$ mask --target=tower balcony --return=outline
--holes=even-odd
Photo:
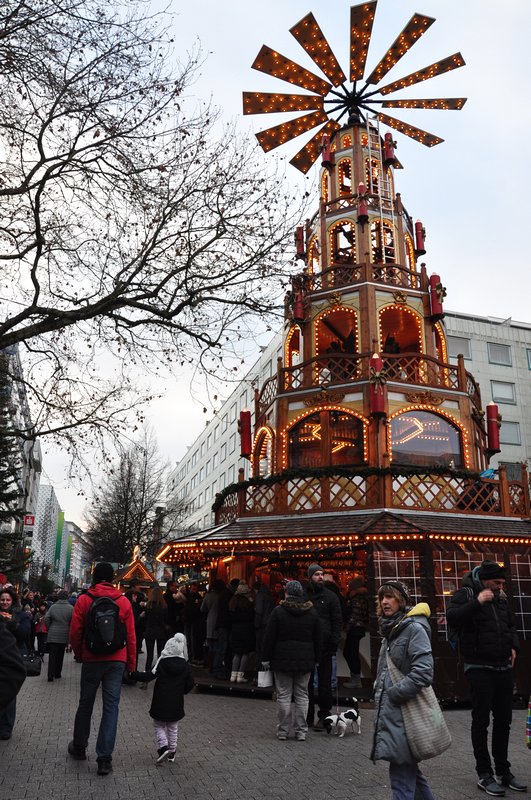
[[[350,263],[347,256],[344,261],[340,256],[335,256],[333,264],[320,272],[316,272],[305,277],[305,288],[314,295],[324,291],[336,290],[369,282],[381,284],[392,287],[395,289],[428,291],[428,280],[425,270],[419,271],[413,271],[407,267],[394,263]]]
[[[279,367],[277,374],[264,383],[256,401],[256,418],[259,424],[277,397],[286,394],[303,392],[313,390],[344,387],[370,381],[370,361],[372,353],[347,354],[341,353],[327,353],[289,367]],[[475,409],[481,412],[481,402],[479,386],[472,375],[465,370],[463,361],[460,357],[457,365],[445,363],[433,357],[417,353],[384,354],[382,356],[384,363],[384,376],[388,384],[406,385],[410,388],[419,387],[461,392],[469,396]]]
[[[527,518],[530,514],[529,485],[527,471],[523,464],[519,481],[508,480],[504,466],[500,467],[498,477],[493,479],[481,478],[476,474],[453,470],[446,467],[410,468],[392,465],[386,468],[358,467],[300,468],[280,475],[243,481],[243,471],[240,472],[240,482],[228,487],[217,496],[214,506],[216,525],[223,524],[237,518],[300,514],[367,511],[377,509],[401,510],[492,517]],[[337,514],[337,530],[341,533],[341,513]]]

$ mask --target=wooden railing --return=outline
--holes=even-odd
[[[387,264],[375,263],[350,263],[346,261],[338,261],[322,271],[305,277],[307,290],[311,293],[341,288],[369,281],[405,289],[427,289],[427,281],[425,273],[413,271],[401,265],[392,263]]]
[[[221,524],[239,517],[349,511],[380,508],[391,508],[424,511],[435,511],[474,515],[526,518],[530,516],[529,488],[526,469],[522,467],[522,481],[508,481],[504,467],[499,469],[499,479],[493,480],[459,476],[449,470],[445,473],[401,474],[398,468],[370,475],[354,468],[348,475],[343,468],[340,474],[305,474],[302,469],[293,477],[279,476],[278,481],[259,480],[237,484],[218,499],[215,506],[216,524]]]

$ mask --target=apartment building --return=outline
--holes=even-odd
[[[496,403],[503,418],[501,429],[501,453],[491,459],[491,467],[506,464],[511,477],[511,466],[531,459],[531,324],[453,312],[447,312],[444,321],[447,337],[449,362],[455,363],[459,354],[463,354],[467,370],[472,373],[480,385],[483,407],[492,401]],[[238,470],[243,467],[245,478],[249,476],[249,461],[240,457],[239,446],[238,422],[240,410],[253,410],[254,387],[260,388],[276,369],[277,358],[282,356],[282,336],[278,333],[221,408],[170,473],[167,488],[168,497],[175,494],[188,503],[187,531],[195,531],[210,528],[215,522],[211,509],[216,493],[238,479]]]

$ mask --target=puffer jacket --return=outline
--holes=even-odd
[[[73,608],[66,598],[56,601],[48,610],[45,616],[44,622],[48,630],[48,636],[47,641],[50,643],[67,644],[69,640],[70,623],[73,615]]]
[[[400,705],[413,697],[424,687],[431,685],[433,678],[433,661],[429,623],[430,609],[426,603],[420,603],[402,616],[392,630],[388,639],[384,638],[381,646],[375,683],[375,708],[376,712],[371,759],[388,761],[396,764],[411,763],[415,762],[408,745]],[[388,649],[392,660],[405,677],[394,686],[388,673],[386,654]]]
[[[279,604],[272,612],[265,630],[261,653],[263,661],[270,661],[272,670],[283,672],[311,672],[320,659],[322,631],[320,620],[312,602],[292,597],[288,597]]]
[[[518,653],[519,644],[514,617],[503,591],[490,602],[480,603],[476,596],[485,588],[478,577],[479,567],[475,567],[463,580],[463,587],[453,595],[447,613],[447,624],[459,631],[459,642],[461,657],[465,663],[497,667],[510,665],[513,648]],[[475,595],[471,598],[465,587],[470,587]]]

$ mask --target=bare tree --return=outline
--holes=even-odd
[[[108,470],[102,485],[96,493],[87,514],[88,524],[86,533],[92,557],[96,559],[102,558],[123,564],[129,562],[136,545],[144,556],[152,558],[163,542],[165,535],[180,528],[186,512],[186,502],[175,499],[165,502],[165,492],[167,468],[158,451],[157,443],[151,431],[144,429],[142,438],[130,446]]]
[[[123,431],[130,423],[130,412],[150,397],[149,389],[140,394],[134,377],[143,372],[199,363],[208,369],[220,370],[232,341],[247,334],[250,316],[271,312],[278,302],[278,280],[286,268],[286,248],[298,214],[281,175],[266,173],[258,151],[227,125],[221,134],[212,109],[202,104],[194,108],[186,93],[202,57],[196,50],[179,64],[162,15],[149,16],[140,2],[118,2],[111,5],[95,0],[4,0],[0,9],[0,294],[3,312],[0,322],[0,347],[19,345],[25,366],[27,388],[36,417],[35,429],[25,434],[58,434],[75,450],[81,426],[91,442],[98,431]]]

